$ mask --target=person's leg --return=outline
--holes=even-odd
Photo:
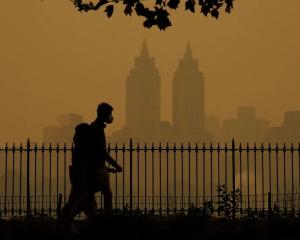
[[[72,188],[67,202],[63,208],[61,212],[60,220],[59,218],[58,221],[58,226],[63,228],[64,231],[70,232],[74,234],[77,234],[78,232],[76,228],[74,226],[74,220],[75,216],[79,213],[78,204],[78,203],[80,200],[81,199],[79,194],[74,191]]]
[[[83,205],[82,209],[85,214],[87,217],[88,221],[93,222],[96,216],[97,210],[97,205],[95,195],[95,193],[90,192],[86,194],[86,197],[84,201],[83,200]]]
[[[76,200],[76,194],[73,188],[72,188],[69,195],[67,202],[64,207],[63,207],[61,211],[61,215],[59,220],[62,221],[71,213],[73,206]]]
[[[85,194],[82,192],[78,192],[73,189],[72,189],[67,203],[62,210],[61,217],[61,223],[66,226],[73,225],[74,218],[81,212],[83,207],[83,203],[85,199]]]
[[[104,199],[104,209],[106,214],[111,214],[113,209],[112,204],[112,192],[110,187],[109,174],[106,173],[105,175],[104,182],[104,187],[102,193],[103,191]]]

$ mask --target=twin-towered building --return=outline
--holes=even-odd
[[[202,141],[206,141],[210,139],[209,135],[204,131],[205,109],[204,80],[203,74],[198,67],[198,61],[193,58],[190,44],[188,43],[183,57],[179,62],[178,68],[176,70],[173,79],[173,108],[172,123],[161,120],[161,78],[159,74],[159,70],[155,67],[155,60],[150,55],[145,41],[142,47],[140,56],[135,59],[134,67],[130,72],[126,80],[126,122],[124,128],[118,131],[114,132],[110,138],[111,142],[127,141],[131,138],[137,141],[151,141],[155,142],[160,141],[193,141],[197,140]]]
[[[191,142],[231,142],[233,137],[238,142],[248,143],[259,142],[269,142],[273,143],[278,142],[292,142],[296,143],[300,142],[300,111],[292,111],[286,112],[283,124],[278,127],[270,127],[268,120],[257,118],[254,107],[239,107],[236,117],[225,119],[221,125],[217,116],[205,116],[205,82],[203,74],[198,67],[198,60],[194,59],[190,45],[187,44],[183,58],[179,62],[178,66],[174,73],[172,81],[173,106],[172,123],[168,121],[161,121],[161,97],[163,94],[161,91],[161,78],[158,70],[155,66],[154,58],[150,56],[145,42],[144,41],[140,55],[135,60],[134,68],[130,72],[126,80],[126,103],[125,107],[126,117],[126,121],[125,126],[108,137],[109,142],[128,142],[131,137],[134,141],[145,142],[174,142],[178,143],[182,142],[186,143]],[[50,142],[71,143],[74,132],[74,127],[83,120],[82,116],[75,114],[66,114],[58,117],[58,126],[48,126],[43,129],[43,142],[47,143]]]

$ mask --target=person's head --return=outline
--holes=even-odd
[[[113,107],[107,103],[104,102],[104,103],[99,104],[97,108],[97,119],[101,121],[102,122],[107,123],[109,124],[113,122],[113,117],[112,115]]]

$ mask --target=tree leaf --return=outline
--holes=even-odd
[[[217,19],[218,19],[219,15],[219,11],[217,9],[213,9],[211,12],[211,16]]]
[[[143,4],[139,2],[135,5],[135,10],[138,16],[144,16],[146,14],[146,10]]]
[[[159,8],[160,9],[156,9],[156,14],[157,14],[156,18],[156,22],[155,22],[158,27],[160,30],[164,30],[168,27],[171,26],[171,23],[168,16],[169,16],[169,14],[165,9]]]
[[[133,11],[132,8],[132,6],[128,5],[127,4],[124,10],[125,15],[130,15],[131,16]]]
[[[206,17],[210,11],[210,8],[208,6],[204,5],[203,5],[201,9],[201,11]]]
[[[193,0],[187,0],[185,4],[185,10],[189,10],[194,13],[195,11],[195,1]]]
[[[156,0],[156,5],[161,5],[163,0]]]
[[[232,8],[233,8],[233,1],[235,0],[225,0],[226,6],[225,12],[226,11],[228,13],[230,13]]]
[[[105,11],[107,14],[108,18],[110,18],[111,17],[113,13],[114,7],[113,5],[110,5],[106,7]]]
[[[154,24],[154,23],[151,19],[147,19],[143,22],[143,26],[147,28],[151,28]]]
[[[177,9],[179,4],[180,0],[170,0],[167,5],[172,9]]]

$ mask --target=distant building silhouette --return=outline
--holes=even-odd
[[[206,115],[205,118],[205,129],[208,133],[212,135],[216,141],[221,141],[220,137],[222,132],[222,128],[219,117],[214,115]]]
[[[282,142],[288,143],[286,144],[293,143],[298,144],[300,141],[300,111],[287,111],[289,112],[285,112],[284,119],[282,126],[278,127],[271,127],[267,133],[265,137],[265,141],[269,141],[275,143],[284,143]]]
[[[179,61],[179,65],[176,71],[173,80],[173,126],[180,136],[198,136],[204,133],[205,109],[205,100],[204,77],[202,72],[198,68],[198,60],[193,59],[191,48],[188,42],[186,49],[183,59]]]
[[[156,138],[159,134],[161,111],[161,83],[158,69],[155,66],[154,58],[149,56],[148,48],[144,40],[140,56],[135,59],[135,65],[126,80],[126,126],[135,137],[147,136],[150,138]]]
[[[263,141],[264,137],[268,130],[269,126],[269,121],[264,119],[257,119],[255,115],[255,111],[254,107],[238,107],[238,114],[237,118],[223,120],[223,137],[224,141],[230,142],[233,137],[236,141],[245,143],[248,142],[250,143]]]
[[[187,45],[183,59],[179,61],[179,65],[175,73],[173,81],[173,124],[167,121],[161,121],[161,81],[158,70],[155,66],[154,62],[154,58],[150,57],[146,43],[144,41],[140,56],[135,59],[135,65],[126,80],[126,124],[122,129],[113,133],[108,139],[112,142],[125,142],[132,138],[138,141],[160,141],[164,142],[169,141],[185,141],[207,140],[212,138],[205,132],[204,123],[205,118],[204,95],[204,78],[202,72],[198,70],[198,60],[193,59],[190,44]]]
[[[74,131],[75,126],[80,123],[83,122],[83,117],[78,114],[72,113],[70,114],[64,114],[60,115],[57,117],[58,125],[54,126],[48,126],[43,129],[43,141],[44,143],[48,143],[52,142],[54,144],[59,143],[63,144],[64,143],[71,144],[73,139]]]

